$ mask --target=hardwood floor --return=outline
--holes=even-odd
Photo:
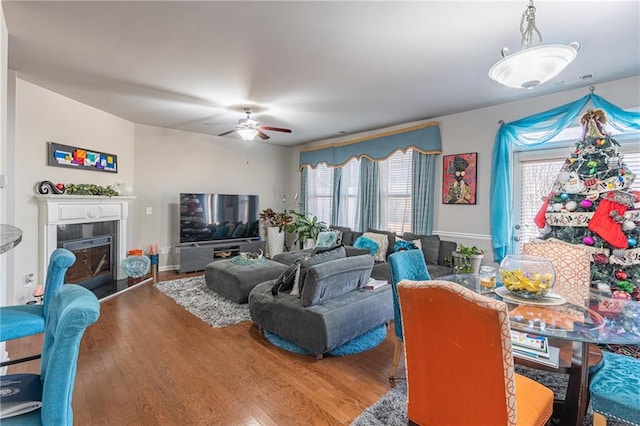
[[[81,344],[73,401],[75,425],[347,425],[392,387],[387,378],[393,354],[393,330],[389,328],[386,340],[376,348],[360,354],[343,357],[328,357],[320,361],[311,356],[296,355],[279,349],[269,344],[250,321],[224,328],[212,328],[155,289],[152,283],[145,283],[102,302],[100,319],[86,331]],[[6,342],[11,358],[39,352],[42,340],[41,336]],[[38,372],[39,360],[10,367],[9,372]],[[168,280],[186,276],[170,272],[161,272],[158,280]],[[397,377],[405,376],[402,360]]]

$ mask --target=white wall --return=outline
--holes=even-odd
[[[15,259],[15,275],[13,286],[9,285],[14,291],[13,298],[7,298],[7,302],[22,303],[34,289],[23,287],[23,276],[30,273],[36,274],[36,283],[41,282],[43,278],[38,276],[38,208],[34,198],[36,184],[44,180],[65,183],[92,183],[105,186],[123,182],[134,183],[134,124],[20,79],[19,74],[16,83],[15,146],[15,202],[13,206],[15,214],[15,225],[23,230],[23,242],[14,249]],[[112,173],[47,166],[47,141],[112,153],[118,156],[119,173]]]
[[[443,155],[473,152],[478,152],[477,205],[448,205],[442,203],[442,156],[437,159],[434,222],[433,230],[444,239],[456,241],[468,245],[475,245],[487,252],[482,263],[491,263],[493,259],[490,232],[489,196],[491,173],[491,158],[495,137],[499,127],[499,120],[509,122],[575,101],[589,93],[588,86],[582,88],[551,95],[538,96],[533,92],[530,99],[424,120],[344,137],[310,143],[304,146],[322,145],[328,142],[342,142],[365,136],[433,120],[440,122]],[[622,108],[640,107],[640,76],[600,84],[595,87],[595,93]],[[299,181],[299,173],[293,171],[292,182]],[[301,147],[295,147],[298,156]]]
[[[291,174],[291,164],[297,165],[297,157],[292,157],[292,150],[259,141],[246,142],[236,138],[220,137],[143,125],[135,125],[135,183],[134,192],[137,197],[135,207],[131,213],[135,225],[133,242],[136,248],[146,249],[149,245],[156,243],[161,247],[172,247],[171,255],[160,255],[160,270],[171,269],[180,262],[173,249],[179,241],[179,214],[178,205],[180,192],[199,192],[255,194],[260,195],[260,209],[271,207],[275,209],[282,207],[281,191],[285,191],[288,197],[293,197],[292,184],[287,185]],[[147,207],[151,207],[152,215],[146,215]]]

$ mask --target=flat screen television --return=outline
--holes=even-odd
[[[259,239],[259,195],[201,193],[180,193],[180,243],[190,243],[239,239]]]

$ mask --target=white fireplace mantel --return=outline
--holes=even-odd
[[[135,196],[115,196],[111,197],[101,196],[69,195],[59,194],[57,195],[34,195],[39,207],[39,246],[38,275],[43,283],[46,277],[47,265],[51,254],[57,247],[57,225],[63,225],[111,221],[117,221],[118,239],[117,258],[117,279],[127,278],[120,265],[122,260],[126,257],[128,206],[128,202],[136,198]]]

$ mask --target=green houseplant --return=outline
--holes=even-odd
[[[475,246],[465,246],[459,243],[456,250],[452,252],[453,262],[453,269],[456,274],[475,273],[479,273],[481,262],[484,254],[484,250],[480,250]]]
[[[290,209],[289,214],[293,217],[293,221],[287,226],[287,231],[296,235],[294,243],[298,242],[304,245],[309,240],[316,240],[320,232],[325,231],[329,228],[326,223],[318,220],[317,216],[300,213]]]

